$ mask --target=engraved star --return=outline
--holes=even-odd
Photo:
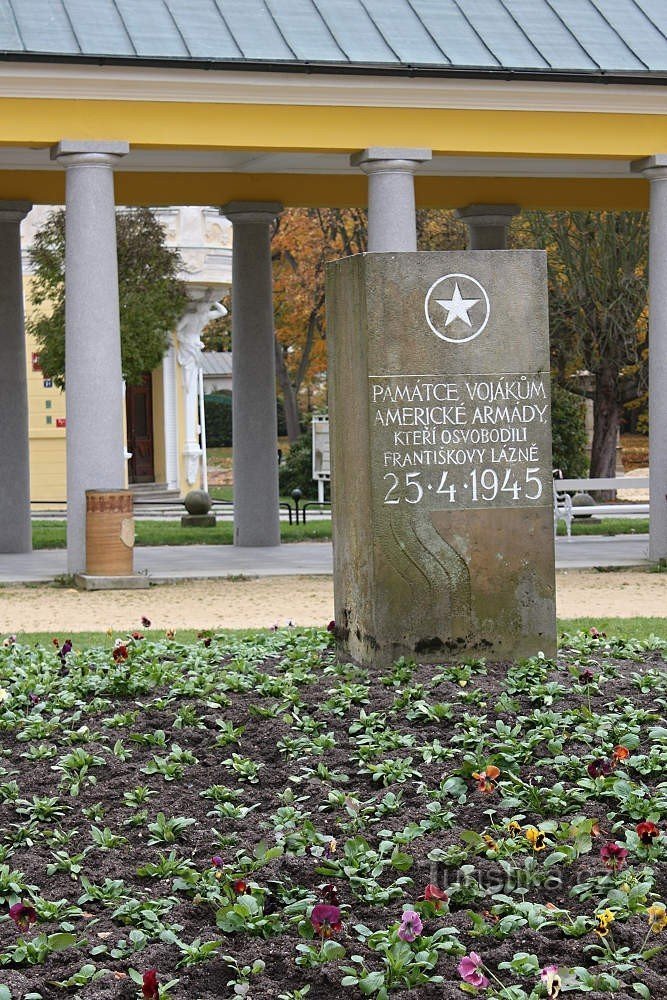
[[[470,327],[473,326],[467,313],[480,299],[464,299],[461,295],[457,281],[453,295],[450,300],[436,299],[436,302],[444,308],[448,314],[445,324],[446,328],[457,318],[461,320]]]

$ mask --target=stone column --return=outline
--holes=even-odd
[[[360,167],[368,177],[368,252],[388,252],[415,251],[417,247],[414,183],[414,174],[419,164],[431,159],[431,151],[426,149],[370,147],[352,156],[350,160],[351,165]]]
[[[125,484],[123,425],[123,405],[113,169],[130,148],[126,142],[95,142],[64,140],[52,149],[51,156],[66,168],[66,406],[67,428],[67,517],[68,573],[77,573],[85,569],[85,490],[90,489],[123,489]]]
[[[3,501],[0,517],[0,553],[28,552],[32,549],[30,514],[29,454],[29,432],[25,334],[24,327],[20,223],[32,206],[29,202],[0,202],[0,473]]]
[[[652,561],[667,560],[667,154],[659,154],[632,163],[632,169],[644,175],[650,182],[649,285],[649,418],[650,522],[649,557]]]
[[[222,212],[233,224],[232,289],[233,441],[234,513],[234,545],[267,547],[280,545],[277,441],[276,391],[270,236],[270,226],[283,207],[277,203],[232,202],[222,207]]]
[[[502,250],[507,249],[507,234],[512,218],[520,212],[520,206],[507,204],[501,205],[472,204],[457,210],[455,215],[466,224],[468,232],[468,250]]]

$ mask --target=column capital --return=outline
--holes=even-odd
[[[221,206],[221,213],[233,223],[260,224],[268,225],[283,211],[283,205],[279,202],[231,201]]]
[[[33,207],[32,202],[26,201],[4,201],[0,200],[0,223],[13,222],[20,223]]]
[[[414,172],[420,163],[430,161],[432,157],[431,149],[421,148],[387,147],[369,147],[350,156],[350,165],[359,167],[364,173],[393,172]]]
[[[630,165],[632,172],[642,174],[649,180],[658,179],[664,179],[667,175],[667,154],[655,154],[644,158],[632,161]]]
[[[468,230],[469,250],[503,250],[507,248],[507,234],[512,218],[520,212],[520,206],[512,204],[472,204],[456,210],[456,216],[464,222]]]
[[[488,226],[496,226],[509,225],[513,217],[520,213],[520,206],[513,204],[471,204],[455,210],[456,217],[467,223]]]
[[[50,148],[50,158],[60,163],[65,167],[81,165],[114,167],[120,159],[129,153],[129,143],[123,141],[73,140],[65,139]]]

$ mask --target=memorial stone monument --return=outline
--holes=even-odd
[[[386,665],[402,655],[425,663],[480,655],[494,661],[556,651],[552,476],[546,258],[542,251],[366,253],[334,262],[328,266],[327,287],[336,635],[341,653],[365,664]]]

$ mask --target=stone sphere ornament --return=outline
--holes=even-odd
[[[596,506],[596,502],[590,494],[583,492],[579,492],[574,495],[572,499],[572,504],[573,508],[577,508],[580,510],[583,508]],[[590,518],[592,514],[586,514],[578,513],[577,518]]]
[[[184,498],[184,505],[189,514],[194,515],[202,515],[206,514],[211,510],[212,504],[211,498],[207,492],[202,490],[191,490]]]

